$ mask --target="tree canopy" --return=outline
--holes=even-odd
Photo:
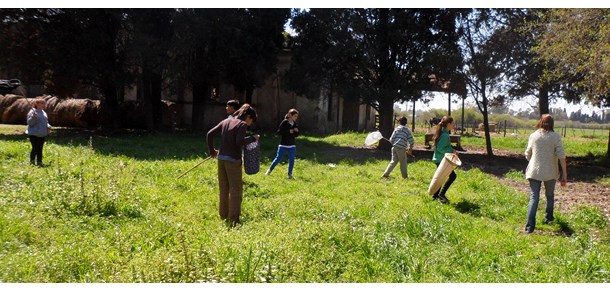
[[[291,90],[310,96],[321,95],[311,84],[315,82],[322,85],[331,94],[335,92],[349,100],[367,103],[378,110],[380,118],[380,131],[387,136],[392,132],[393,103],[412,100],[420,98],[423,90],[429,87],[431,74],[441,77],[449,77],[455,74],[461,65],[460,55],[457,46],[457,31],[454,22],[460,10],[448,9],[313,9],[298,11],[293,19],[292,25],[296,32],[292,65],[287,77]]]

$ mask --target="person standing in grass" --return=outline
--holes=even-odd
[[[407,155],[412,155],[412,151],[414,144],[414,140],[413,136],[411,132],[406,125],[407,123],[407,118],[403,116],[399,117],[399,126],[395,128],[390,138],[390,142],[392,145],[392,153],[391,160],[381,178],[388,178],[390,174],[393,170],[398,162],[400,166],[401,173],[403,178],[408,178],[407,165]]]
[[[255,135],[246,137],[246,129],[256,121],[257,115],[255,109],[248,104],[243,104],[241,108],[234,113],[234,118],[227,118],[222,121],[207,133],[207,144],[210,155],[218,160],[219,203],[219,214],[221,219],[230,221],[231,226],[235,226],[240,223],[241,206],[243,195],[242,151],[243,147],[248,144],[259,140],[259,135]],[[221,135],[220,146],[220,150],[215,150],[213,142],[216,135]]]
[[[27,126],[26,133],[29,137],[32,147],[30,154],[30,162],[32,165],[36,164],[41,167],[43,166],[42,160],[43,158],[43,148],[45,141],[45,137],[51,132],[51,126],[49,123],[47,114],[44,110],[46,106],[46,100],[42,97],[38,97],[33,101],[32,108],[27,115]]]
[[[528,207],[525,231],[530,234],[534,231],[536,223],[536,216],[542,184],[544,183],[546,202],[546,206],[545,223],[549,223],[554,221],[554,192],[557,179],[560,179],[561,186],[567,185],[567,169],[565,153],[560,135],[554,132],[554,121],[551,115],[543,114],[536,126],[536,131],[529,136],[528,143],[525,153],[525,157],[529,161],[525,173],[526,178],[529,182],[531,192]],[[561,175],[559,174],[558,165],[560,163],[562,171]]]
[[[229,100],[226,105],[226,113],[228,114],[228,118],[234,118],[233,115],[240,107],[240,103],[238,100],[232,99],[233,100]]]
[[[277,133],[281,136],[281,140],[278,148],[277,153],[269,168],[265,174],[270,175],[273,170],[276,166],[282,159],[285,152],[288,152],[288,160],[289,164],[288,171],[288,178],[293,179],[292,173],[293,171],[296,152],[295,138],[299,135],[298,125],[295,123],[299,116],[299,112],[294,108],[289,110],[284,119],[280,124],[278,128]]]
[[[454,119],[450,116],[444,116],[436,127],[433,138],[434,144],[434,152],[432,160],[438,167],[444,158],[445,154],[450,153],[459,154],[451,145],[450,140],[450,133],[454,127]],[[446,192],[457,177],[453,169],[444,185],[433,195],[433,200],[439,200],[444,203],[450,202],[446,196]]]

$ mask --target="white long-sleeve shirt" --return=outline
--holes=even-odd
[[[565,153],[562,142],[561,137],[558,133],[546,131],[539,129],[529,136],[528,143],[525,153],[525,157],[529,162],[525,174],[527,179],[533,179],[541,181],[555,180],[559,178],[559,159],[565,159]]]

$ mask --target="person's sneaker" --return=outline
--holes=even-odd
[[[288,175],[288,179],[295,179],[292,175]]]
[[[543,223],[546,224],[553,224],[554,220],[552,220],[544,219]]]
[[[267,170],[265,173],[265,175],[270,175],[271,171],[272,170]]]
[[[433,195],[432,198],[434,200],[439,200],[439,196],[437,195]]]
[[[447,197],[443,194],[439,194],[439,196],[438,196],[440,201],[443,203],[449,203],[449,201]]]

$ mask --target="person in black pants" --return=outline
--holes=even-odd
[[[48,118],[47,114],[44,110],[46,103],[45,98],[40,97],[33,100],[33,108],[27,113],[27,124],[28,126],[25,132],[29,137],[32,147],[30,154],[30,164],[36,164],[39,166],[43,166],[42,160],[43,158],[43,149],[45,138],[51,131],[51,126],[48,122]]]

